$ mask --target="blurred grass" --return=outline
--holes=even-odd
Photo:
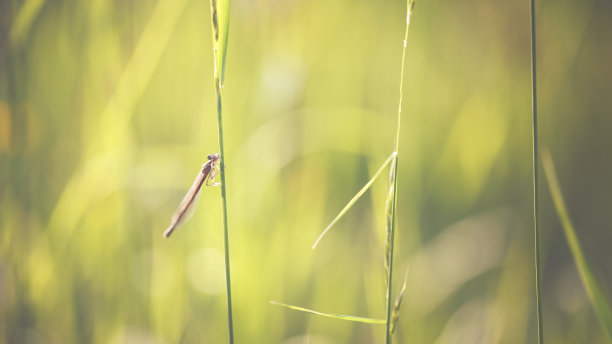
[[[0,343],[172,343],[225,342],[225,299],[217,284],[224,272],[202,262],[222,257],[221,209],[214,189],[203,195],[197,210],[178,240],[162,241],[159,235],[211,147],[215,148],[213,64],[208,1],[43,1],[16,45],[8,39],[24,7],[37,2],[0,1]],[[327,222],[376,171],[393,144],[400,48],[405,16],[405,1],[294,1],[234,2],[224,93],[227,164],[232,250],[232,268],[236,342],[290,343],[310,338],[311,343],[381,343],[382,327],[333,321],[271,307],[267,301],[275,299],[346,314],[367,314],[380,319],[384,314],[384,270],[380,254],[385,232],[370,230],[385,222],[386,190],[373,188],[324,240],[333,250],[310,251],[310,246]],[[533,343],[535,303],[532,297],[530,214],[528,6],[519,3],[472,0],[464,2],[421,1],[412,23],[404,111],[410,114],[410,124],[402,127],[397,217],[396,258],[400,271],[411,265],[396,334],[398,343],[473,343],[484,335],[497,343]],[[610,280],[610,178],[611,115],[609,56],[610,6],[601,0],[538,2],[541,142],[554,152],[566,202],[586,256],[608,299]],[[551,230],[558,221],[550,200],[543,195],[541,214],[544,265],[543,301],[546,339],[556,343],[607,343],[607,337],[590,308],[578,274],[569,273],[573,258],[564,240]]]
[[[577,268],[580,274],[581,280],[596,315],[609,340],[612,342],[612,311],[603,291],[586,259],[576,233],[576,231],[571,221],[562,195],[552,159],[549,151],[545,149],[541,153],[541,157],[546,177],[555,207],[557,213],[561,222],[567,243],[570,249]]]

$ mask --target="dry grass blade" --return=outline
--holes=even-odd
[[[288,308],[294,310],[313,314],[325,317],[333,318],[341,320],[373,324],[385,324],[385,320],[381,319],[377,319],[371,318],[361,317],[346,315],[342,315],[325,313],[316,311],[301,307],[286,304],[273,301],[270,301],[270,303],[276,305]]]
[[[396,156],[397,152],[393,152],[385,161],[376,173],[364,187],[356,194],[340,212],[334,219],[325,229],[319,236],[315,242],[312,247],[313,250],[317,247],[320,241],[327,233],[331,228],[354,204],[369,188],[378,177],[384,169],[392,160]]]
[[[612,341],[612,311],[610,306],[604,295],[600,286],[585,258],[574,227],[567,211],[559,185],[551,156],[548,150],[544,149],[540,153],[544,170],[556,211],[561,222],[568,245],[577,267],[583,285],[586,291],[589,300],[601,325],[609,340]]]

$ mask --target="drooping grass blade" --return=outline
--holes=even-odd
[[[327,233],[331,228],[354,204],[369,188],[378,177],[386,166],[387,166],[396,155],[394,151],[385,161],[376,173],[370,180],[348,203],[325,229],[319,236],[315,242],[312,247],[313,251],[316,248],[320,241]]]
[[[346,315],[342,315],[326,313],[321,312],[301,307],[286,304],[273,301],[270,301],[270,303],[276,305],[288,308],[294,310],[313,314],[326,317],[349,321],[365,323],[374,324],[385,324],[385,320],[381,319],[368,318]]]

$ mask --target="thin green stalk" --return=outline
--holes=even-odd
[[[397,181],[397,174],[398,158],[396,154],[391,174],[394,173],[393,196],[391,207],[392,210],[391,215],[391,223],[388,240],[389,244],[388,253],[388,273],[386,299],[387,299],[386,322],[386,338],[385,343],[390,344],[391,342],[391,328],[392,306],[392,300],[391,296],[392,290],[392,282],[394,243],[395,227],[395,219],[397,188],[396,189]]]
[[[387,277],[387,281],[386,302],[387,300],[385,343],[390,344],[392,335],[391,329],[392,317],[392,292],[393,270],[394,243],[396,216],[397,184],[397,177],[399,154],[399,146],[400,130],[403,95],[403,86],[406,52],[407,42],[409,31],[411,15],[415,4],[414,0],[407,0],[407,11],[405,33],[403,44],[402,61],[400,74],[399,97],[399,102],[397,116],[397,130],[395,140],[395,149],[394,147],[395,156],[391,170],[391,181],[393,189],[393,194],[391,204],[391,219],[387,236],[388,247],[386,251],[388,264]]]
[[[226,184],[225,166],[225,158],[223,132],[222,109],[222,100],[221,93],[224,77],[226,52],[229,28],[230,0],[211,0],[211,12],[213,32],[213,49],[215,58],[214,71],[215,92],[217,99],[217,112],[220,161],[221,189],[223,215],[224,243],[225,272],[228,318],[229,343],[234,344],[232,304],[231,297],[231,279],[230,268],[229,239]]]
[[[531,0],[531,8],[530,12],[531,20],[531,66],[532,88],[532,161],[533,173],[532,177],[533,185],[534,232],[535,254],[536,290],[537,317],[538,331],[538,343],[543,344],[543,326],[542,299],[541,252],[541,236],[539,223],[538,208],[539,193],[538,190],[538,142],[537,115],[536,60],[536,38],[535,15],[535,1]]]
[[[225,172],[225,157],[223,139],[222,110],[222,101],[220,87],[216,87],[216,91],[217,99],[218,133],[220,152],[220,164],[221,186],[222,203],[223,213],[224,242],[225,264],[226,293],[227,297],[228,320],[229,342],[230,344],[234,343],[232,306],[231,295],[230,261],[229,254],[229,237],[227,209],[226,179]]]
[[[403,41],[402,60],[400,74],[399,97],[398,105],[397,118],[397,128],[395,140],[395,152],[398,152],[399,148],[400,127],[401,121],[401,117],[403,97],[403,85],[404,79],[405,63],[407,42],[409,30],[410,19],[415,2],[411,0],[407,0],[407,20],[405,30],[405,36]]]

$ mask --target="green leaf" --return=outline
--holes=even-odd
[[[385,320],[361,317],[346,315],[341,315],[325,313],[320,312],[300,307],[277,302],[271,300],[270,303],[276,305],[288,308],[294,310],[318,315],[326,317],[349,321],[365,323],[374,324],[385,324]]]
[[[567,241],[589,300],[601,325],[609,340],[612,340],[612,313],[611,308],[603,293],[599,284],[585,258],[573,225],[571,221],[562,196],[551,155],[548,150],[544,149],[541,153],[541,157],[546,177],[558,217],[559,216],[564,232]]]
[[[385,161],[376,173],[366,185],[355,195],[341,211],[334,219],[325,229],[320,235],[315,242],[312,247],[313,251],[316,248],[320,241],[327,233],[336,222],[340,219],[369,188],[378,177],[386,166],[388,165],[397,154],[396,152],[393,152]]]

